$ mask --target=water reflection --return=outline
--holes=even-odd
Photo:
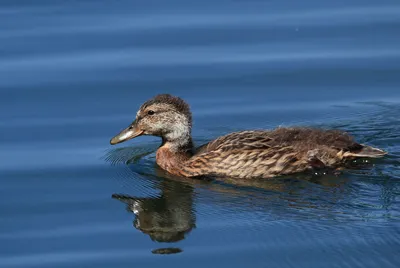
[[[150,237],[153,241],[160,242],[166,242],[168,243],[182,241],[186,236],[195,226],[195,216],[193,202],[193,188],[192,186],[175,181],[164,180],[160,182],[159,187],[161,194],[156,197],[138,197],[126,195],[113,194],[112,198],[119,200],[127,205],[127,210],[134,213],[135,217],[133,224],[134,227]]]
[[[282,223],[292,220],[299,222],[310,222],[318,221],[321,228],[325,228],[322,223],[329,223],[333,221],[338,224],[342,223],[359,222],[394,218],[400,215],[393,208],[393,198],[396,191],[386,191],[382,196],[385,200],[389,200],[386,207],[383,198],[377,198],[376,194],[386,182],[381,180],[373,162],[364,162],[354,163],[356,170],[349,170],[340,175],[324,170],[267,180],[237,180],[229,178],[214,178],[208,181],[174,177],[156,166],[153,152],[157,149],[152,144],[145,145],[109,150],[104,159],[112,164],[122,164],[118,170],[128,171],[117,177],[131,186],[135,194],[113,194],[112,198],[124,203],[128,211],[134,214],[133,227],[150,237],[154,241],[158,243],[175,243],[186,239],[188,235],[196,226],[196,217],[209,217],[216,220],[207,221],[208,225],[219,224],[220,218],[235,216],[229,223],[239,229],[244,228],[250,232],[256,231],[259,224],[264,224],[268,222]],[[181,248],[168,247],[153,250],[152,254],[174,254],[182,252]],[[154,190],[160,193],[153,195]],[[386,211],[381,210],[384,205]],[[199,228],[198,232],[205,232]]]

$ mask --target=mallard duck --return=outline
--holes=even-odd
[[[196,149],[194,147],[191,134],[192,122],[192,115],[188,104],[181,98],[167,94],[161,94],[145,102],[139,109],[136,115],[136,119],[125,129],[111,139],[110,143],[114,145],[142,135],[151,135],[161,137],[163,141],[156,154],[156,162],[160,167],[173,175],[187,177],[224,177],[244,179],[259,178],[269,178],[317,169],[330,169],[334,170],[343,169],[348,163],[356,158],[374,158],[381,157],[387,153],[382,150],[358,143],[348,133],[337,130],[329,130],[305,127],[280,127],[273,130],[255,130],[235,132],[218,138]]]

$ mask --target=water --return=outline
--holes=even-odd
[[[398,1],[200,1],[11,1],[3,0],[0,4],[0,201],[0,267],[229,267],[399,267],[400,263],[400,166],[400,50],[399,46],[400,8]],[[171,178],[155,167],[154,151],[160,141],[147,136],[112,148],[108,140],[132,120],[140,104],[157,93],[177,94],[190,102],[194,115],[194,137],[197,144],[236,130],[258,128],[270,128],[280,125],[308,125],[345,129],[360,141],[387,150],[390,154],[384,159],[373,162],[371,168],[343,173],[339,175],[297,176],[267,181],[196,181]]]

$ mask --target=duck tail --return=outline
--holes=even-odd
[[[343,157],[347,157],[370,158],[377,158],[382,157],[387,154],[387,152],[377,148],[372,147],[367,145],[361,144],[361,149],[354,151],[345,152],[343,155]]]

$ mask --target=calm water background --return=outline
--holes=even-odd
[[[0,8],[0,267],[198,267],[400,267],[400,251],[400,157],[400,1],[362,1],[239,1],[63,1],[59,0],[13,1],[2,0]],[[310,125],[345,129],[356,136],[358,140],[388,150],[390,155],[366,170],[347,172],[340,176],[294,177],[242,185],[231,182],[207,182],[185,181],[169,178],[154,166],[154,151],[159,141],[148,136],[116,147],[109,146],[109,139],[132,120],[140,103],[158,93],[168,93],[184,97],[192,106],[195,122],[193,135],[198,144],[234,130],[257,128],[270,128],[280,125]],[[153,253],[179,253],[159,256]]]

